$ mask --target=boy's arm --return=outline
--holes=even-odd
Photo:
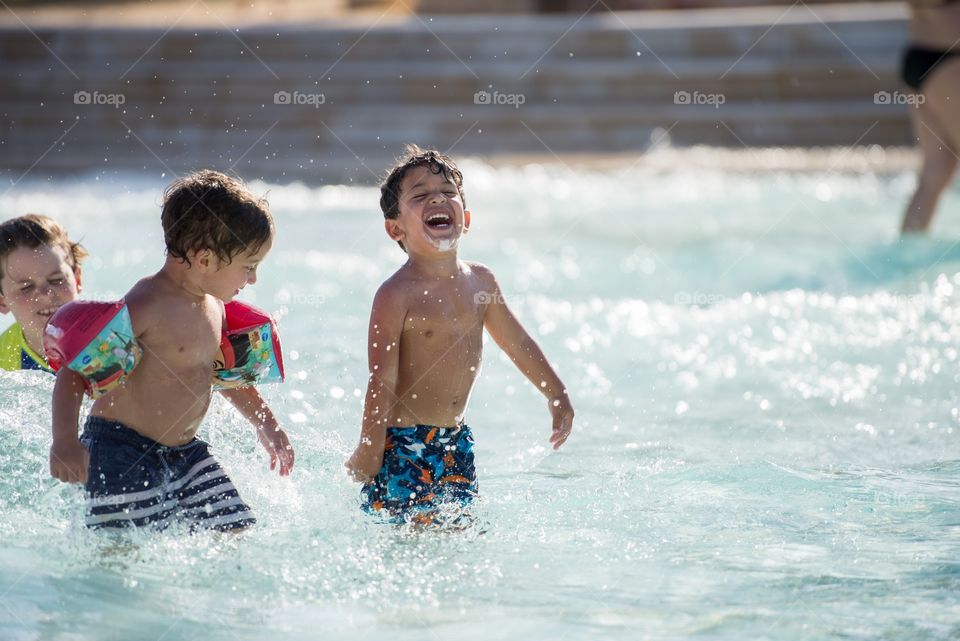
[[[376,476],[382,464],[385,444],[386,429],[390,424],[390,418],[397,401],[397,387],[399,372],[399,345],[406,309],[403,297],[388,281],[378,291],[373,302],[368,333],[368,353],[369,375],[362,420],[360,442],[345,466],[356,481],[369,482]]]
[[[291,471],[294,464],[294,451],[284,430],[280,427],[278,422],[271,410],[255,387],[244,387],[235,389],[221,390],[221,394],[255,427],[258,439],[270,457],[270,470],[276,469],[278,462],[280,476],[287,476]]]
[[[78,482],[83,483],[87,480],[89,457],[87,450],[80,442],[78,436],[78,419],[84,391],[81,375],[65,366],[57,374],[52,400],[53,440],[50,451],[50,472],[53,477],[65,482]]]
[[[89,454],[78,438],[78,417],[85,390],[82,376],[64,365],[57,373],[52,400],[53,441],[50,452],[50,470],[53,477],[66,482],[86,482],[88,474]],[[124,297],[130,316],[136,340],[142,342],[148,329],[156,323],[165,320],[161,310],[154,306],[149,305],[150,299],[145,293],[149,279],[142,279]]]
[[[484,325],[489,334],[520,370],[548,400],[548,408],[552,417],[552,434],[549,441],[557,450],[568,438],[572,430],[574,412],[565,387],[549,363],[536,342],[529,335],[507,306],[495,277],[486,267],[474,266],[483,278],[488,291],[484,292],[487,304],[484,316]]]

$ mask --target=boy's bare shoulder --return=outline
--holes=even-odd
[[[149,329],[155,326],[165,318],[169,318],[171,307],[171,296],[166,286],[155,274],[143,278],[134,285],[125,296],[124,300],[129,309],[136,333],[140,336]]]
[[[156,275],[145,277],[141,279],[129,290],[124,299],[129,306],[139,308],[145,311],[154,306],[163,295],[157,282]]]
[[[485,286],[496,286],[496,278],[492,270],[486,265],[482,263],[471,261],[462,261],[467,271],[471,274],[479,278]]]
[[[144,277],[137,282],[133,286],[124,296],[124,300],[131,310],[145,310],[151,304],[151,294],[153,287],[151,281],[152,277]]]
[[[407,269],[400,268],[384,281],[377,290],[374,300],[374,304],[378,306],[401,307],[406,305],[410,293],[416,288],[417,280]]]

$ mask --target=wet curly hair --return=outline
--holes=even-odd
[[[167,254],[190,265],[189,252],[210,249],[220,259],[229,263],[241,252],[256,253],[274,234],[274,222],[265,199],[254,197],[242,181],[220,172],[208,169],[195,172],[176,180],[165,189],[161,218]]]

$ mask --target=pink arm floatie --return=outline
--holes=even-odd
[[[45,329],[43,340],[45,354],[52,369],[57,372],[64,366],[81,374],[87,394],[95,399],[108,392],[124,381],[126,377],[137,365],[142,355],[142,350],[136,341],[128,308],[123,300],[114,302],[74,301],[63,306],[51,317]]]
[[[230,389],[273,382],[281,382],[284,378],[284,370],[280,340],[275,321],[265,312],[242,301],[231,301],[225,305],[225,322],[218,355],[214,367],[214,390]]]

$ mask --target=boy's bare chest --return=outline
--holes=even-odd
[[[153,348],[171,362],[182,365],[201,364],[212,364],[220,341],[222,322],[219,307],[210,308],[186,306],[171,309],[169,322],[161,324],[152,337]]]
[[[404,321],[404,336],[443,340],[452,337],[457,338],[469,333],[482,331],[482,319],[483,301],[475,300],[471,293],[463,290],[450,287],[444,288],[425,289],[410,301]]]

